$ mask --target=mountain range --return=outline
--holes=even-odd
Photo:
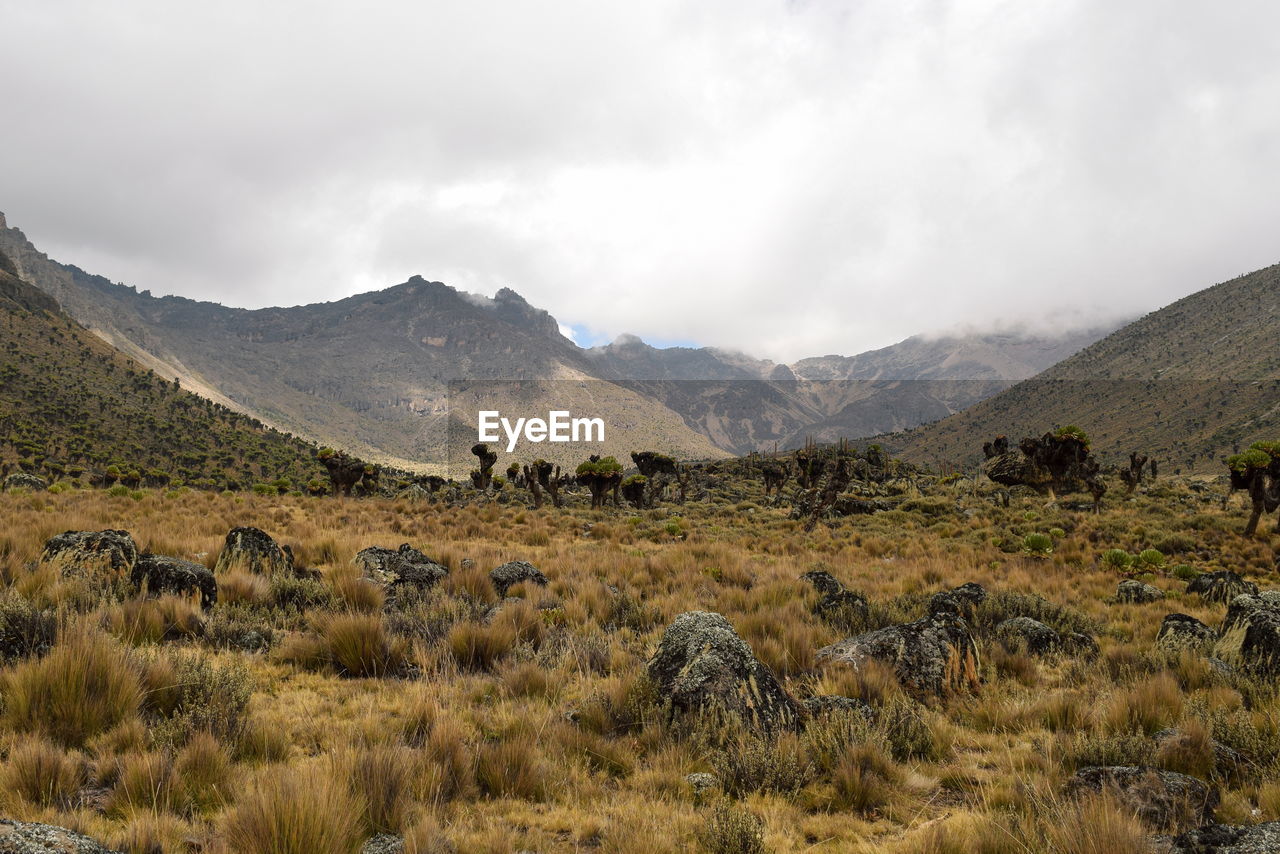
[[[1256,441],[1280,437],[1280,265],[1271,266],[1202,290],[1132,322],[1038,374],[942,421],[878,440],[904,457],[946,468],[970,465],[981,458],[982,443],[1004,433],[1014,440],[1072,423],[1086,430],[1099,454],[1112,459],[1137,451],[1159,460],[1165,471],[1224,471],[1221,460]]]
[[[602,417],[610,427],[602,452],[620,455],[644,446],[687,458],[711,458],[800,445],[809,437],[822,441],[899,431],[951,415],[1031,377],[1102,337],[1114,327],[1041,337],[1013,333],[911,338],[893,346],[852,356],[822,355],[786,365],[714,348],[655,348],[630,335],[605,346],[583,349],[561,334],[556,319],[506,287],[487,299],[417,277],[392,287],[325,303],[249,310],[174,296],[157,297],[49,258],[0,216],[0,246],[20,276],[57,300],[67,313],[136,362],[217,403],[318,443],[342,447],[367,458],[408,468],[462,470],[475,464],[467,450],[475,438],[475,411],[545,405]],[[553,446],[542,446],[537,455],[555,459]]]

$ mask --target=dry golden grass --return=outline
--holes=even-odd
[[[1242,570],[1265,585],[1275,543],[1241,541],[1239,509],[1224,510],[1169,481],[1177,500],[1142,495],[1093,517],[1019,500],[1007,510],[963,491],[926,496],[921,510],[849,519],[808,532],[756,496],[640,512],[491,505],[459,507],[386,501],[147,492],[138,500],[95,493],[0,495],[0,575],[8,594],[52,615],[62,636],[45,656],[19,655],[1,669],[0,768],[7,814],[76,826],[127,851],[182,851],[191,838],[211,852],[353,851],[374,830],[403,834],[409,852],[750,850],[756,839],[769,851],[1139,851],[1148,832],[1106,799],[1066,801],[1056,797],[1065,778],[1083,763],[1143,761],[1213,779],[1223,788],[1222,816],[1280,818],[1280,762],[1253,761],[1234,777],[1213,766],[1212,740],[1255,758],[1280,754],[1280,699],[1264,681],[1220,674],[1199,655],[1157,656],[1153,643],[1163,614],[1182,611],[1217,626],[1226,607],[1180,595],[1184,582],[1163,573],[1150,578],[1169,598],[1147,606],[1109,604],[1118,577],[1099,565],[1101,551],[1183,541],[1194,545],[1167,563]],[[982,636],[980,692],[922,706],[907,699],[889,667],[852,668],[815,662],[816,648],[844,637],[849,625],[814,615],[815,594],[798,576],[821,567],[872,601],[871,627],[918,617],[931,592],[974,580],[994,592],[1042,595],[1041,618],[1089,623],[1103,648],[1098,659],[1011,653]],[[643,672],[667,622],[694,608],[722,612],[797,697],[831,693],[865,700],[878,711],[875,724],[825,721],[775,743],[682,736],[668,721]],[[33,563],[47,537],[68,529],[127,528],[145,548],[214,565],[227,530],[238,525],[260,526],[324,574],[320,582],[222,572],[218,605],[203,616],[185,600],[112,596]],[[438,589],[388,602],[350,563],[358,549],[410,542],[452,570]],[[552,580],[547,588],[521,584],[499,608],[488,570],[513,559],[530,560]],[[1021,555],[1022,537],[1054,528],[1066,532],[1044,560]],[[731,791],[696,798],[685,776],[702,770],[720,773]],[[978,616],[984,632],[1015,603],[1007,597]],[[83,808],[78,799],[90,785],[107,793]],[[1168,726],[1180,734],[1157,745],[1149,735]]]

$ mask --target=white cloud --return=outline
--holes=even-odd
[[[8,82],[0,207],[50,255],[140,287],[248,305],[313,302],[423,276],[486,294],[508,285],[567,324],[724,346],[778,359],[863,350],[952,325],[1059,324],[1142,312],[1222,279],[1280,260],[1272,225],[1280,219],[1280,59],[1269,42],[1280,23],[1280,7],[1268,2],[932,2],[846,4],[836,0],[653,2],[251,4],[242,0],[202,7],[158,2],[32,4],[0,0],[7,36],[0,73]]]

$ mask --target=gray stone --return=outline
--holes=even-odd
[[[1245,580],[1235,572],[1224,570],[1200,575],[1188,582],[1186,592],[1198,594],[1207,601],[1227,603],[1242,594],[1258,594],[1258,589],[1256,585]]]
[[[974,691],[978,684],[978,651],[968,625],[958,614],[959,604],[952,594],[942,594],[947,597],[932,602],[929,616],[910,623],[889,626],[847,639],[820,649],[816,654],[818,659],[847,663],[858,669],[872,659],[891,665],[899,680],[908,691],[918,697]]]
[[[1142,766],[1081,767],[1066,783],[1063,791],[1070,796],[1107,789],[1115,793],[1121,803],[1154,829],[1182,829],[1211,822],[1220,799],[1218,788],[1188,775]]]
[[[3,487],[5,491],[16,489],[26,489],[32,491],[45,491],[48,487],[47,482],[40,477],[23,472],[15,472],[4,478]]]
[[[505,597],[509,589],[516,584],[524,582],[530,582],[545,587],[550,581],[535,567],[526,561],[511,561],[496,568],[490,572],[490,578],[499,597]]]
[[[393,589],[405,585],[422,588],[433,586],[448,575],[448,569],[405,542],[396,550],[376,546],[364,549],[356,554],[354,561],[361,569],[364,576]]]
[[[802,706],[785,691],[772,672],[756,658],[752,650],[721,614],[696,611],[678,615],[665,630],[656,652],[648,664],[648,674],[676,713],[695,712],[708,707],[716,707],[739,717],[745,722],[763,731],[797,728],[803,716]]]
[[[129,532],[122,530],[104,530],[100,531],[68,531],[50,538],[45,544],[40,561],[51,563],[59,567],[65,577],[88,577],[106,574],[122,577],[131,571],[139,556],[138,549]]]
[[[860,699],[836,695],[819,695],[804,699],[803,705],[812,717],[820,717],[824,715],[849,713],[861,715],[869,720],[874,717],[874,709],[866,702]]]
[[[1119,582],[1115,596],[1116,602],[1142,604],[1157,601],[1164,598],[1164,593],[1154,586],[1135,580],[1129,579]]]
[[[145,589],[152,594],[171,594],[183,596],[199,593],[202,608],[209,609],[217,603],[217,583],[214,575],[207,567],[190,561],[161,555],[143,554],[137,560],[130,575],[131,583],[139,590]]]
[[[1013,650],[1023,650],[1031,655],[1043,656],[1058,651],[1062,646],[1062,639],[1058,632],[1041,622],[1028,617],[1021,616],[1005,620],[996,627],[996,636],[1006,648]]]
[[[85,836],[65,828],[46,824],[0,819],[0,854],[120,854]]]
[[[235,569],[242,569],[255,574],[273,575],[279,573],[292,574],[294,569],[292,554],[284,549],[271,537],[261,530],[253,527],[235,527],[225,537],[224,549],[219,556],[215,569],[218,573]]]
[[[1206,651],[1218,638],[1217,632],[1197,619],[1187,614],[1173,613],[1165,616],[1156,638],[1156,647],[1173,652],[1185,650]]]
[[[1249,826],[1235,826],[1212,824],[1188,831],[1173,839],[1169,851],[1173,854],[1273,854],[1280,851],[1280,820]]]
[[[389,834],[375,834],[361,847],[361,854],[401,854],[405,848],[403,838]]]

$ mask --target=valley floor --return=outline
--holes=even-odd
[[[1224,504],[1225,486],[1166,479],[1129,500],[1113,491],[1100,515],[1067,511],[1024,496],[1005,507],[963,486],[936,486],[891,511],[834,521],[807,532],[750,485],[707,503],[640,511],[528,508],[516,501],[454,507],[422,502],[151,491],[114,497],[98,491],[0,494],[0,651],[8,656],[0,677],[0,816],[72,828],[122,851],[355,851],[376,833],[403,838],[404,851],[510,852],[1139,851],[1195,823],[1175,810],[1161,828],[1113,795],[1068,797],[1062,787],[1081,766],[1147,765],[1189,774],[1219,789],[1216,822],[1239,825],[1280,819],[1280,698],[1275,681],[1234,665],[1226,648],[1169,654],[1155,645],[1164,615],[1180,611],[1218,628],[1228,605],[1185,592],[1189,576],[1226,568],[1272,588],[1280,535],[1243,539],[1240,498]],[[769,738],[724,721],[672,718],[645,669],[673,617],[694,610],[720,612],[796,699],[835,694],[869,702],[872,722],[829,720]],[[319,580],[221,572],[216,607],[173,597],[143,600],[38,563],[46,539],[67,530],[127,529],[141,550],[215,565],[229,529],[255,525],[293,549],[297,565],[319,569]],[[817,661],[815,651],[854,633],[918,619],[932,594],[967,582],[981,584],[988,596],[971,617],[980,663],[977,691],[912,699],[888,669]],[[364,547],[410,544],[451,570],[434,589],[396,596],[361,578],[352,558]],[[993,627],[1016,615],[1096,637],[1099,651],[1037,654],[1001,642]],[[1157,550],[1142,576],[1165,596],[1144,604],[1114,603],[1118,581],[1138,573],[1103,563],[1110,549]],[[866,614],[814,614],[819,595],[800,575],[823,569],[871,603]],[[488,572],[513,559],[533,563],[550,584],[519,584],[500,601]],[[52,650],[25,640],[56,631]],[[367,850],[400,850],[379,835]],[[274,835],[294,847],[265,847]]]

